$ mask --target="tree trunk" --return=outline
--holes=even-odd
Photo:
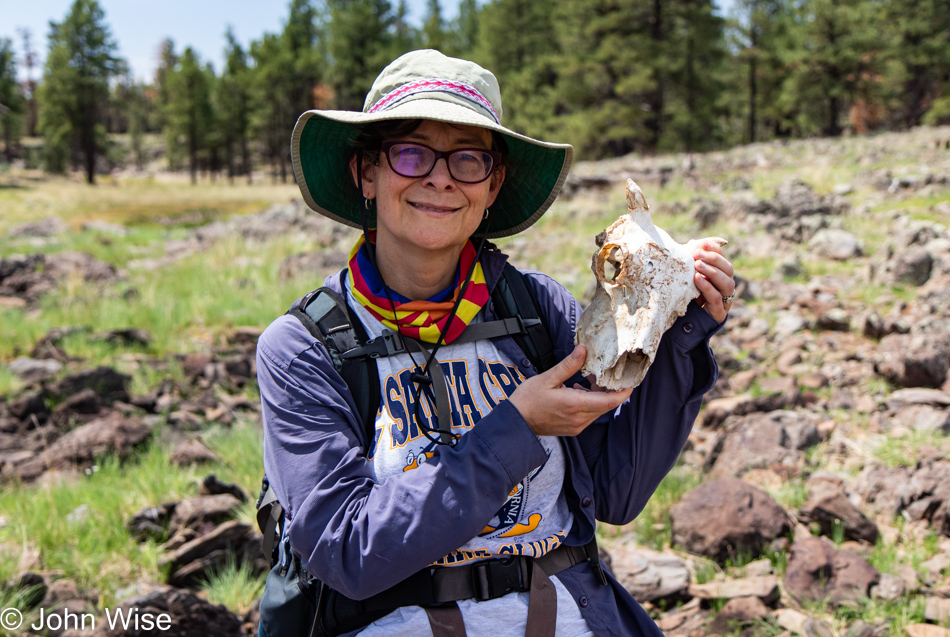
[[[651,134],[649,144],[653,152],[657,151],[663,130],[662,112],[664,99],[663,88],[663,78],[659,61],[662,57],[660,49],[663,38],[661,0],[654,0],[653,4],[652,25],[652,38],[654,49],[654,69],[653,76],[655,88],[647,100],[651,108],[651,116],[647,119],[646,125]]]
[[[756,112],[757,90],[757,58],[758,54],[757,49],[757,38],[755,32],[755,27],[750,25],[751,30],[750,51],[751,51],[749,69],[749,142],[753,144],[756,140]]]
[[[95,132],[95,111],[96,105],[89,99],[84,110],[82,137],[83,150],[85,157],[85,162],[86,180],[89,185],[95,185],[95,163],[96,155]]]
[[[252,185],[252,169],[250,164],[248,143],[247,134],[242,135],[242,166],[247,178],[247,184]]]

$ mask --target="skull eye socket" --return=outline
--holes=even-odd
[[[606,280],[611,281],[615,281],[618,277],[622,269],[623,259],[623,253],[620,247],[614,247],[610,252],[606,260],[612,267],[612,271],[605,270],[604,272]]]

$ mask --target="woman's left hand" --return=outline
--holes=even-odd
[[[731,297],[735,294],[736,286],[733,266],[724,255],[722,248],[717,241],[708,238],[700,240],[695,243],[693,254],[695,267],[694,282],[700,293],[697,302],[720,324],[725,319],[732,304]]]

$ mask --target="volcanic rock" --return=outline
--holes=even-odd
[[[627,543],[619,543],[611,549],[611,569],[615,577],[634,598],[642,602],[653,602],[663,599],[675,600],[682,597],[689,586],[690,574],[685,562],[675,555],[662,553]]]
[[[784,582],[787,590],[798,599],[810,601],[825,601],[833,605],[856,600],[869,595],[871,586],[880,582],[880,572],[860,557],[846,551],[836,550],[834,546],[827,538],[815,537],[806,537],[793,543],[789,555]]]
[[[686,494],[679,503],[671,507],[672,537],[674,542],[692,553],[706,556],[721,562],[740,553],[748,553],[755,557],[776,538],[786,535],[791,529],[790,521],[783,508],[764,492],[738,479],[732,478],[721,478],[701,485]]]

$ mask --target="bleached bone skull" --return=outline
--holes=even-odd
[[[613,390],[635,387],[640,384],[654,359],[661,337],[686,310],[690,301],[700,295],[692,279],[695,271],[693,253],[698,240],[679,245],[664,231],[654,226],[648,205],[637,185],[629,178],[626,183],[628,212],[606,229],[599,251],[593,255],[592,269],[597,277],[597,287],[592,302],[582,315],[577,328],[577,342],[587,349],[587,357],[581,373],[595,376],[598,385]],[[722,245],[728,243],[723,239],[715,238]]]

